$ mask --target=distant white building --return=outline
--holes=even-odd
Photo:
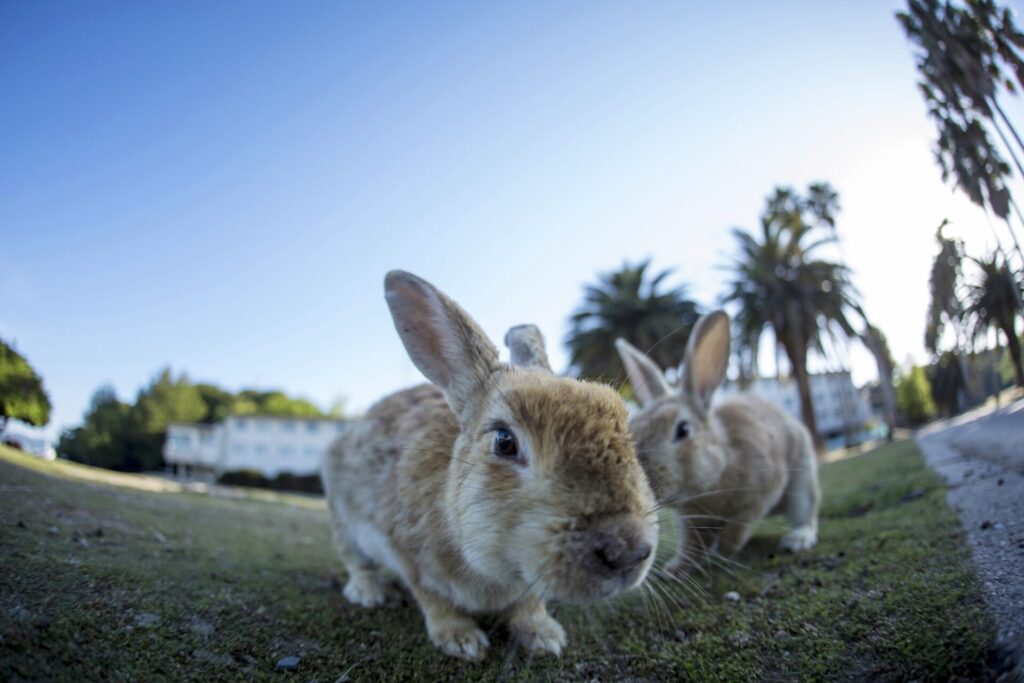
[[[233,416],[215,424],[169,424],[163,452],[165,462],[181,476],[218,476],[225,472],[241,470],[255,470],[270,478],[282,473],[305,475],[316,473],[323,455],[343,430],[345,424],[343,420],[252,416]]]
[[[816,423],[819,436],[829,438],[849,432],[855,433],[860,431],[872,415],[869,404],[853,384],[850,372],[810,374],[810,386]],[[772,378],[756,378],[743,390],[757,394],[778,405],[801,420],[801,410],[798,389],[794,379]],[[742,391],[737,383],[730,380],[721,387],[719,395],[723,397]]]
[[[0,441],[16,444],[23,451],[47,460],[52,460],[56,458],[56,451],[50,444],[42,429],[34,427],[11,419],[0,433]]]

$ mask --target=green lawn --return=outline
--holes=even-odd
[[[141,479],[116,477],[68,463],[46,463],[0,447],[0,680],[234,680],[291,679],[303,681],[484,679],[599,680],[773,680],[938,680],[991,677],[993,626],[985,613],[959,524],[945,503],[943,488],[910,442],[903,442],[823,467],[824,504],[819,547],[801,556],[774,554],[782,521],[768,520],[734,565],[723,562],[687,586],[656,583],[650,591],[591,609],[554,607],[571,639],[562,659],[531,659],[513,649],[499,624],[486,620],[494,645],[486,661],[473,665],[444,657],[429,644],[417,609],[411,604],[371,611],[348,605],[340,594],[340,570],[331,546],[323,502],[288,496],[221,498],[176,490],[140,491]],[[275,662],[291,654],[301,658],[296,672],[276,672]],[[740,594],[739,602],[722,599],[731,590]],[[659,556],[672,552],[665,542]]]

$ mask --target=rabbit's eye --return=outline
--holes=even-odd
[[[506,429],[498,429],[495,434],[494,445],[495,454],[504,457],[517,457],[519,453],[518,449],[518,445],[514,435]]]
[[[688,437],[689,435],[689,426],[687,420],[682,420],[677,423],[675,430],[675,440],[680,441]]]

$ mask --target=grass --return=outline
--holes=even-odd
[[[723,562],[686,586],[655,584],[652,598],[638,595],[590,609],[554,607],[570,638],[563,658],[530,658],[514,650],[497,621],[482,621],[492,634],[492,649],[486,661],[475,665],[443,657],[429,643],[417,608],[410,604],[369,611],[345,603],[322,502],[296,496],[218,497],[174,489],[152,492],[134,479],[62,462],[49,463],[0,447],[0,680],[379,680],[620,680],[910,680],[992,678],[994,627],[985,612],[959,524],[945,503],[943,485],[924,465],[914,444],[903,442],[821,467],[824,498],[819,546],[797,557],[773,552],[783,527],[781,520],[767,519],[734,565]],[[302,658],[296,672],[275,672],[275,662],[292,655]],[[722,599],[731,590],[741,595],[738,602]],[[664,542],[660,557],[672,551]]]

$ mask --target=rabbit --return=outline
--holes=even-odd
[[[753,394],[738,394],[711,405],[712,394],[725,377],[730,351],[730,321],[727,314],[719,310],[700,318],[690,336],[681,370],[679,389],[671,387],[654,361],[621,338],[616,345],[641,408],[629,420],[639,456],[660,504],[678,511],[680,540],[676,555],[666,566],[667,572],[687,574],[718,539],[718,551],[727,556],[738,552],[748,541],[755,523],[774,510],[784,510],[792,527],[780,541],[781,548],[796,552],[816,545],[820,496],[815,452],[809,432],[801,422],[777,406]]]
[[[424,617],[429,640],[445,654],[471,660],[484,658],[490,642],[473,617],[496,613],[506,624],[513,639],[532,653],[559,655],[567,641],[564,629],[546,610],[546,600],[585,603],[609,598],[642,584],[653,562],[658,536],[656,504],[628,431],[628,413],[617,393],[603,385],[552,375],[539,331],[533,326],[514,327],[505,338],[512,350],[512,365],[499,363],[497,349],[460,305],[417,276],[396,269],[385,276],[385,296],[398,333],[412,361],[430,382],[383,398],[337,440],[325,457],[321,473],[331,516],[332,538],[349,576],[342,592],[350,602],[370,608],[386,603],[389,583],[384,572],[396,575],[413,596]]]

